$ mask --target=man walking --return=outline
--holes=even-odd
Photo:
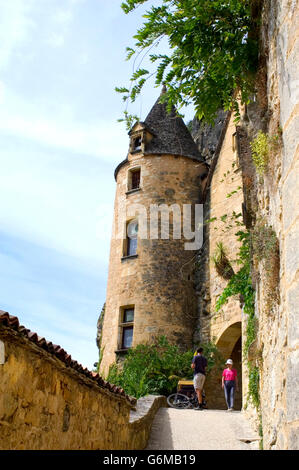
[[[202,410],[203,409],[202,404],[202,394],[203,386],[205,381],[205,377],[207,364],[207,360],[203,355],[203,348],[199,348],[198,350],[197,348],[197,355],[193,357],[193,358],[191,366],[193,370],[194,376],[193,380],[194,386],[197,396],[199,405],[199,409]]]

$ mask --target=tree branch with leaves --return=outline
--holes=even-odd
[[[167,93],[160,98],[166,102],[169,110],[174,105],[178,108],[193,103],[198,118],[212,123],[219,108],[239,110],[235,92],[237,89],[242,102],[246,103],[254,89],[254,80],[258,62],[258,15],[252,15],[253,3],[256,7],[257,0],[161,0],[159,6],[152,6],[143,16],[145,21],[134,37],[136,46],[127,48],[127,60],[139,56],[143,52],[148,53],[150,61],[154,66],[154,72],[143,68],[141,61],[131,76],[129,88],[122,87],[115,90],[124,94],[124,102],[134,102],[150,76],[155,75],[155,82],[157,86],[163,83],[167,84]],[[124,12],[128,14],[150,0],[126,0],[121,6]],[[153,54],[153,46],[158,47],[162,38],[168,38],[169,54]],[[129,117],[126,109],[125,121]]]

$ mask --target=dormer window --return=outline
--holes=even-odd
[[[129,132],[130,139],[129,146],[129,153],[135,154],[142,153],[146,151],[148,145],[154,136],[153,132],[148,128],[145,123],[137,121]]]

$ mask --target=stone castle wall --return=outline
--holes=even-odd
[[[192,344],[192,334],[197,313],[193,274],[196,250],[184,250],[185,238],[177,239],[163,240],[159,233],[159,239],[149,239],[149,230],[147,239],[138,238],[137,257],[123,257],[123,240],[112,237],[110,255],[105,314],[102,338],[103,358],[101,364],[101,372],[107,373],[109,365],[116,360],[115,351],[120,349],[121,333],[121,307],[134,306],[133,346],[143,342],[151,341],[157,336],[166,335],[168,339],[184,348],[190,348]],[[147,225],[149,222],[149,208],[151,204],[178,205],[183,215],[183,204],[199,203],[201,199],[201,175],[207,170],[202,163],[185,157],[176,157],[172,155],[129,155],[129,161],[119,169],[117,176],[117,184],[114,213],[114,230],[118,227],[120,215],[127,213],[132,204],[138,204],[147,211]],[[129,193],[127,188],[128,170],[136,166],[141,166],[141,179],[140,190]],[[173,225],[173,219],[171,214],[170,231]],[[141,223],[139,223],[139,236],[141,231]],[[120,227],[126,223],[124,219]],[[177,216],[182,221],[183,216]]]
[[[235,272],[239,269],[235,262],[239,249],[239,243],[235,234],[241,228],[236,225],[236,221],[242,221],[242,215],[236,218],[232,214],[242,214],[243,193],[242,188],[242,174],[238,154],[236,127],[233,115],[226,115],[226,121],[222,128],[223,136],[218,149],[214,154],[211,162],[210,177],[207,184],[205,202],[205,220],[211,220],[206,225],[205,229],[204,246],[200,253],[198,261],[198,271],[197,286],[199,305],[199,317],[198,328],[194,338],[197,343],[211,341],[216,343],[225,360],[231,357],[238,340],[241,340],[242,333],[241,328],[242,314],[239,297],[233,298],[217,313],[215,309],[216,302],[229,280],[224,278],[217,272],[212,256],[217,252],[217,243],[222,243],[230,263]],[[207,377],[205,387],[209,408],[225,409],[226,406],[221,386],[221,370],[217,370]],[[242,389],[241,342],[233,364],[238,371],[241,391]],[[242,403],[240,391],[236,397],[235,409],[240,409]]]
[[[102,387],[90,374],[81,373],[45,349],[50,349],[49,343],[43,342],[42,348],[38,343],[38,339],[31,333],[23,335],[11,327],[6,327],[0,324],[1,359],[0,364],[0,449],[5,450],[71,450],[120,449],[142,449],[146,446],[155,413],[160,406],[165,406],[165,397],[149,397],[137,402],[120,393],[120,389],[104,382]],[[66,356],[67,362],[70,356]]]
[[[210,223],[209,233],[210,237],[209,250],[209,269],[210,275],[209,289],[211,300],[211,315],[209,325],[209,333],[211,338],[217,343],[224,331],[232,324],[241,321],[241,311],[239,299],[232,299],[222,308],[221,312],[216,313],[215,308],[217,299],[227,284],[228,281],[218,274],[212,259],[213,256],[217,250],[217,243],[222,242],[228,258],[235,273],[239,268],[235,262],[239,249],[239,243],[235,234],[241,229],[234,224],[237,220],[242,222],[242,204],[243,200],[242,185],[242,177],[238,157],[236,141],[233,137],[236,133],[236,126],[234,122],[234,115],[232,115],[229,121],[226,133],[213,175],[209,191],[210,195],[209,201],[210,207],[210,219],[217,218],[215,221]],[[230,218],[234,214],[241,214],[241,217],[235,218]],[[223,351],[229,354],[231,351]],[[224,221],[220,219],[226,217]]]

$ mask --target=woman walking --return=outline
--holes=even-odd
[[[233,411],[234,401],[235,390],[239,391],[238,390],[238,385],[237,370],[233,368],[233,362],[230,358],[226,362],[227,368],[223,370],[222,377],[222,387],[224,390],[226,403],[228,408],[228,411]]]

